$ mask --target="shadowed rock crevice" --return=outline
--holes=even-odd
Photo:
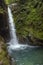
[[[5,40],[6,41],[10,39],[9,28],[8,19],[7,6],[4,1],[5,0],[0,0],[0,34]]]

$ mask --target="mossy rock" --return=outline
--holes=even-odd
[[[10,61],[8,57],[8,53],[6,47],[7,47],[5,42],[3,38],[0,36],[0,65],[2,64],[5,65],[10,65]]]

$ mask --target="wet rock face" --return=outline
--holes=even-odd
[[[5,40],[8,40],[9,38],[9,33],[8,20],[8,16],[7,11],[7,7],[4,1],[5,0],[0,0],[0,35],[4,37]]]

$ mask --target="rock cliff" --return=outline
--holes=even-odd
[[[7,5],[5,4],[4,0],[0,0],[0,34],[3,38],[4,37],[5,40],[8,40],[10,36],[9,34],[9,30],[8,19],[7,9]]]
[[[9,36],[9,31],[8,20],[7,7],[4,1],[5,0],[0,0],[0,65],[11,65],[11,59],[9,55],[8,56],[7,46],[5,42],[6,41],[8,40],[10,35]]]

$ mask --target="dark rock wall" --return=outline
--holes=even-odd
[[[8,18],[7,9],[7,7],[4,1],[4,0],[0,0],[0,65],[11,65],[11,58],[8,53],[7,48],[7,46],[5,42],[6,41],[8,40],[10,36],[9,33]],[[3,38],[4,38],[4,39],[3,40]]]
[[[4,1],[5,0],[0,0],[0,10],[3,10],[1,11],[0,12],[0,35],[4,37],[5,40],[9,40],[10,35],[9,32],[8,19],[7,6]]]

